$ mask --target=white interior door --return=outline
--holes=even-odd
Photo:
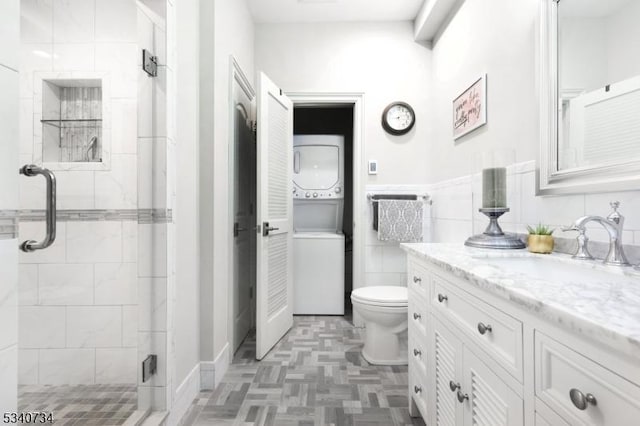
[[[261,72],[258,77],[258,87],[257,112],[258,118],[257,141],[257,207],[259,230],[257,242],[257,278],[256,359],[262,359],[277,342],[293,325],[293,265],[292,260],[293,238],[292,173],[293,141],[293,104],[268,77]]]

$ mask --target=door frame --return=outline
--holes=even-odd
[[[365,199],[362,174],[364,168],[364,151],[363,147],[364,133],[364,107],[365,95],[361,92],[284,92],[292,100],[294,108],[302,106],[319,107],[353,105],[353,197],[352,201],[353,215],[353,255],[352,259],[353,277],[353,289],[362,287],[364,278],[364,263],[363,258],[365,225],[367,220],[366,211],[363,206]]]
[[[229,360],[233,359],[235,347],[234,336],[235,312],[233,308],[234,296],[234,270],[233,266],[235,261],[233,248],[234,240],[232,229],[235,219],[234,213],[235,173],[235,129],[234,120],[235,114],[231,113],[235,110],[234,96],[233,98],[234,81],[238,82],[240,87],[253,102],[252,109],[250,113],[252,120],[256,121],[255,112],[255,106],[256,92],[237,61],[233,55],[229,55],[229,79],[228,102],[230,114],[229,113],[228,152],[228,181],[232,185],[228,192],[228,223],[231,228],[225,230],[227,237],[227,244],[229,256],[228,273],[229,280],[228,299],[228,313],[227,334],[231,350],[229,352]],[[256,306],[255,285],[254,285],[251,306],[252,327],[255,327]],[[254,203],[254,215],[257,206]],[[247,232],[255,232],[252,228]]]

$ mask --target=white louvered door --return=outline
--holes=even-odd
[[[465,402],[465,426],[522,426],[524,418],[523,400],[465,346],[463,354],[464,372],[464,381],[463,388],[468,398]]]
[[[257,298],[256,327],[256,359],[262,359],[293,325],[293,269],[292,260],[293,238],[292,177],[293,138],[293,104],[265,74],[260,73],[258,77],[258,87],[257,110],[258,118],[257,141],[257,207],[259,230],[257,241],[257,273],[256,294]]]
[[[462,404],[458,402],[456,395],[457,389],[452,387],[451,382],[454,385],[460,385],[463,378],[461,373],[462,367],[462,343],[450,330],[432,316],[434,323],[433,345],[435,352],[432,375],[435,380],[435,406],[433,424],[440,426],[461,426],[463,419],[463,408]]]

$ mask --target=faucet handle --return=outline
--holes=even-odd
[[[584,228],[579,227],[574,224],[572,225],[566,226],[562,226],[561,229],[561,231],[565,232],[570,231],[579,231]]]
[[[575,227],[579,234],[576,239],[577,245],[577,249],[575,253],[571,258],[582,260],[592,260],[593,258],[588,249],[588,243],[589,239],[586,234],[586,228],[582,227]]]
[[[619,201],[614,201],[609,203],[613,210],[607,217],[607,219],[612,221],[617,224],[620,228],[620,232],[621,232],[624,222],[624,216],[619,213],[618,210],[620,203]]]

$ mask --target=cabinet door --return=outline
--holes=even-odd
[[[431,423],[440,426],[461,426],[463,418],[463,407],[456,398],[457,386],[461,384],[463,378],[461,373],[462,363],[462,342],[445,326],[432,315],[433,324],[432,345],[434,352],[431,375],[435,381],[435,392],[433,396],[431,415],[432,419]]]
[[[491,370],[465,346],[463,354],[463,360],[464,382],[461,395],[464,399],[465,413],[464,425],[493,426],[523,426],[523,400]]]

